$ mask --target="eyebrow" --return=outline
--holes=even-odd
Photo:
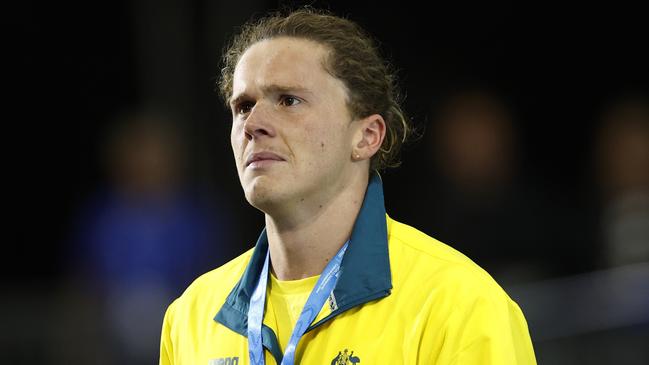
[[[282,85],[274,84],[269,85],[261,87],[262,93],[267,94],[271,94],[296,93],[294,92],[311,95],[314,94],[307,88],[300,86]],[[231,97],[229,101],[229,105],[235,105],[242,101],[250,98],[245,92],[240,94],[235,97]]]

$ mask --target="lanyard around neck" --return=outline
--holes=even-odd
[[[334,288],[339,276],[342,259],[349,244],[348,240],[325,268],[308,298],[294,328],[285,350],[281,365],[293,365],[297,344],[319,312]],[[248,313],[248,336],[250,361],[252,365],[261,365],[265,364],[261,332],[269,271],[269,249],[256,287],[251,298]]]

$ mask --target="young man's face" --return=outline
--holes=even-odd
[[[329,74],[322,66],[328,50],[315,42],[296,38],[282,37],[256,43],[243,54],[235,69],[233,81],[233,93],[230,104],[233,115],[231,142],[241,183],[248,201],[254,206],[266,212],[280,206],[293,207],[297,204],[325,204],[330,196],[344,187],[351,168],[353,124],[347,106],[347,93],[343,83]]]

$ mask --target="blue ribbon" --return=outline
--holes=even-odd
[[[309,296],[297,321],[285,350],[281,365],[293,365],[295,360],[295,352],[299,341],[320,311],[335,286],[339,276],[342,259],[349,243],[348,240],[325,268]],[[265,364],[261,333],[269,269],[269,252],[268,250],[259,280],[251,298],[248,313],[248,336],[250,361],[252,365],[261,365]]]

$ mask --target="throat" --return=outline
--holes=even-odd
[[[274,258],[271,250],[271,273],[280,281],[292,281],[305,279],[315,277],[320,275],[330,260],[316,257],[299,259],[285,259]]]
[[[273,275],[279,280],[285,281],[294,280],[300,280],[320,275],[325,269],[330,262],[340,251],[343,246],[347,241],[347,237],[343,237],[332,241],[310,241],[297,247],[269,242],[270,252],[270,269]]]

